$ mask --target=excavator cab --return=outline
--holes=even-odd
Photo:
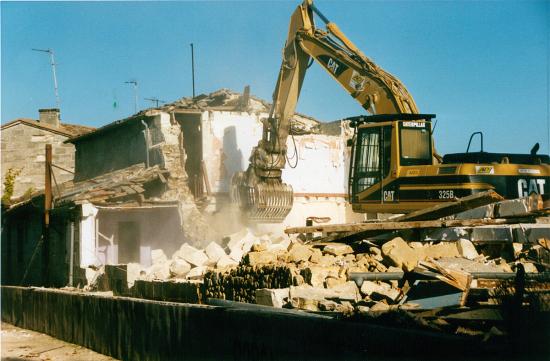
[[[401,166],[420,166],[433,164],[432,147],[431,120],[436,116],[432,114],[381,114],[379,115],[353,117],[347,119],[355,130],[354,139],[352,143],[350,172],[349,177],[349,197],[353,204],[364,203],[369,204],[398,202],[398,190],[391,184],[397,173],[397,169]]]

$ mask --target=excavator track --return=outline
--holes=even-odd
[[[293,190],[291,186],[278,180],[271,180],[267,182],[258,183],[254,186],[249,186],[244,183],[242,175],[238,174],[234,178],[232,184],[231,196],[233,202],[237,203],[247,219],[258,222],[275,223],[282,222],[291,210],[293,203]]]

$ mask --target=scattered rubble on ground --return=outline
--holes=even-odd
[[[549,250],[550,237],[537,238],[536,242],[473,242],[465,237],[452,240],[428,241],[394,233],[391,237],[367,238],[352,242],[344,241],[322,241],[328,237],[303,242],[303,237],[276,237],[271,234],[255,234],[250,228],[225,237],[220,243],[212,242],[202,249],[185,243],[169,258],[162,250],[152,250],[153,265],[144,269],[135,264],[124,265],[127,274],[121,294],[173,301],[207,303],[212,299],[251,303],[278,308],[291,308],[311,312],[329,313],[354,320],[367,319],[373,322],[404,325],[459,334],[496,337],[503,332],[503,311],[498,308],[503,296],[522,273],[525,282],[543,275],[542,292],[537,294],[545,300],[537,305],[550,309],[548,280]],[[90,279],[96,280],[102,278],[90,272]],[[499,205],[490,208],[503,210]],[[499,314],[495,322],[495,312]],[[475,311],[475,315],[466,313]]]

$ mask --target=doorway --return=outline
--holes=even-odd
[[[127,221],[125,222],[118,222],[118,263],[126,264],[134,262],[139,263],[140,261],[140,231],[139,222]]]

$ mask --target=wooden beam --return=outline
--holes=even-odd
[[[322,232],[345,232],[386,231],[409,229],[435,228],[444,227],[469,227],[493,225],[511,224],[518,223],[520,220],[508,219],[474,219],[470,220],[430,220],[426,221],[386,222],[359,223],[345,224],[334,224],[299,227],[292,227],[285,229],[285,232],[287,234]]]

